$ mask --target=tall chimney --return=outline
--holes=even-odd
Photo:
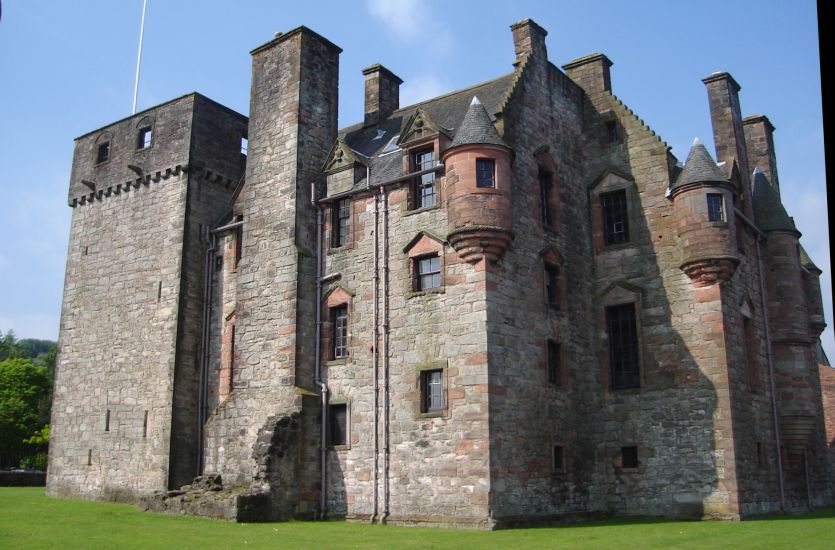
[[[568,76],[591,96],[603,92],[611,92],[610,68],[613,64],[611,60],[603,54],[599,53],[595,53],[574,60],[562,66],[563,69]]]
[[[531,19],[526,19],[511,25],[517,63],[527,56],[537,60],[547,61],[547,53],[545,41],[548,32]]]
[[[773,139],[773,132],[775,128],[765,115],[753,115],[745,118],[743,124],[746,146],[748,152],[750,156],[751,168],[760,168],[779,196],[779,182],[777,173],[776,156]]]
[[[707,87],[717,162],[729,162],[733,156],[738,164],[740,178],[744,188],[750,195],[750,175],[753,167],[749,166],[738,93],[742,89],[728,72],[717,72],[702,80]]]
[[[404,81],[379,63],[362,70],[365,77],[365,109],[364,126],[370,126],[386,119],[393,112],[399,108],[399,86]]]

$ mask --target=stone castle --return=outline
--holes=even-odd
[[[490,528],[597,514],[733,519],[832,504],[833,496],[819,372],[819,337],[824,327],[818,269],[799,243],[800,235],[781,202],[771,123],[764,115],[741,117],[738,83],[726,72],[706,77],[716,159],[697,141],[684,162],[612,92],[609,58],[595,53],[557,68],[547,60],[544,29],[529,19],[511,26],[516,59],[509,74],[408,107],[399,106],[399,77],[379,64],[365,69],[365,118],[351,127],[337,128],[339,47],[302,26],[253,49],[250,117],[242,116],[194,92],[77,138],[68,199],[73,210],[55,386],[48,482],[49,495],[142,502],[146,507],[251,521],[301,517],[343,518],[394,523]]]

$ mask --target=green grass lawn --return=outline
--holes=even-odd
[[[178,548],[289,548],[337,549],[342,548],[383,549],[396,548],[449,548],[470,550],[476,548],[616,548],[620,549],[685,547],[690,548],[818,548],[835,549],[835,508],[803,515],[742,522],[681,522],[626,520],[610,520],[556,527],[504,530],[490,532],[369,525],[341,522],[297,522],[254,524],[237,524],[200,518],[143,513],[132,506],[46,498],[42,488],[0,488],[0,548]]]

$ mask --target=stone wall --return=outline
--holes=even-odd
[[[226,484],[248,485],[256,476],[258,467],[252,455],[258,435],[270,417],[286,416],[302,410],[302,396],[293,389],[297,386],[312,387],[314,287],[315,216],[310,201],[309,183],[322,182],[321,167],[336,135],[338,48],[302,26],[253,51],[253,75],[246,183],[239,198],[238,208],[243,217],[243,255],[236,271],[235,347],[233,389],[208,420],[205,471],[221,473]],[[309,495],[317,478],[304,475],[295,490]],[[295,505],[298,499],[295,493],[278,496]],[[283,509],[286,502],[276,502],[277,509]]]
[[[97,499],[133,500],[139,495],[166,488],[170,482],[188,481],[196,473],[195,396],[188,387],[188,376],[193,376],[200,326],[203,260],[198,227],[228,203],[230,178],[197,178],[189,161],[199,156],[192,141],[195,104],[212,105],[210,101],[193,93],[77,139],[69,197],[73,209],[54,398],[48,491],[51,495],[78,495]],[[213,116],[199,133],[231,126],[245,129],[246,119],[232,114],[226,118]],[[137,148],[138,129],[152,125],[152,145],[147,148]],[[111,142],[109,159],[97,163],[97,150],[103,140]],[[236,145],[234,159],[241,157]]]

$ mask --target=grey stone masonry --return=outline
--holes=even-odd
[[[47,489],[50,495],[140,502],[143,509],[251,521],[313,518],[487,529],[610,515],[734,519],[832,505],[832,475],[824,418],[832,419],[832,383],[818,353],[823,327],[819,270],[800,245],[800,236],[780,199],[771,123],[763,115],[743,119],[738,84],[728,72],[706,78],[717,160],[698,142],[683,166],[651,128],[613,93],[610,58],[593,53],[558,67],[548,60],[544,29],[528,18],[511,26],[516,61],[504,76],[401,109],[397,76],[377,64],[366,70],[365,117],[352,126],[337,130],[339,48],[304,26],[291,30],[253,50],[249,120],[197,94],[186,95],[78,138],[67,200],[73,211],[58,355]]]

